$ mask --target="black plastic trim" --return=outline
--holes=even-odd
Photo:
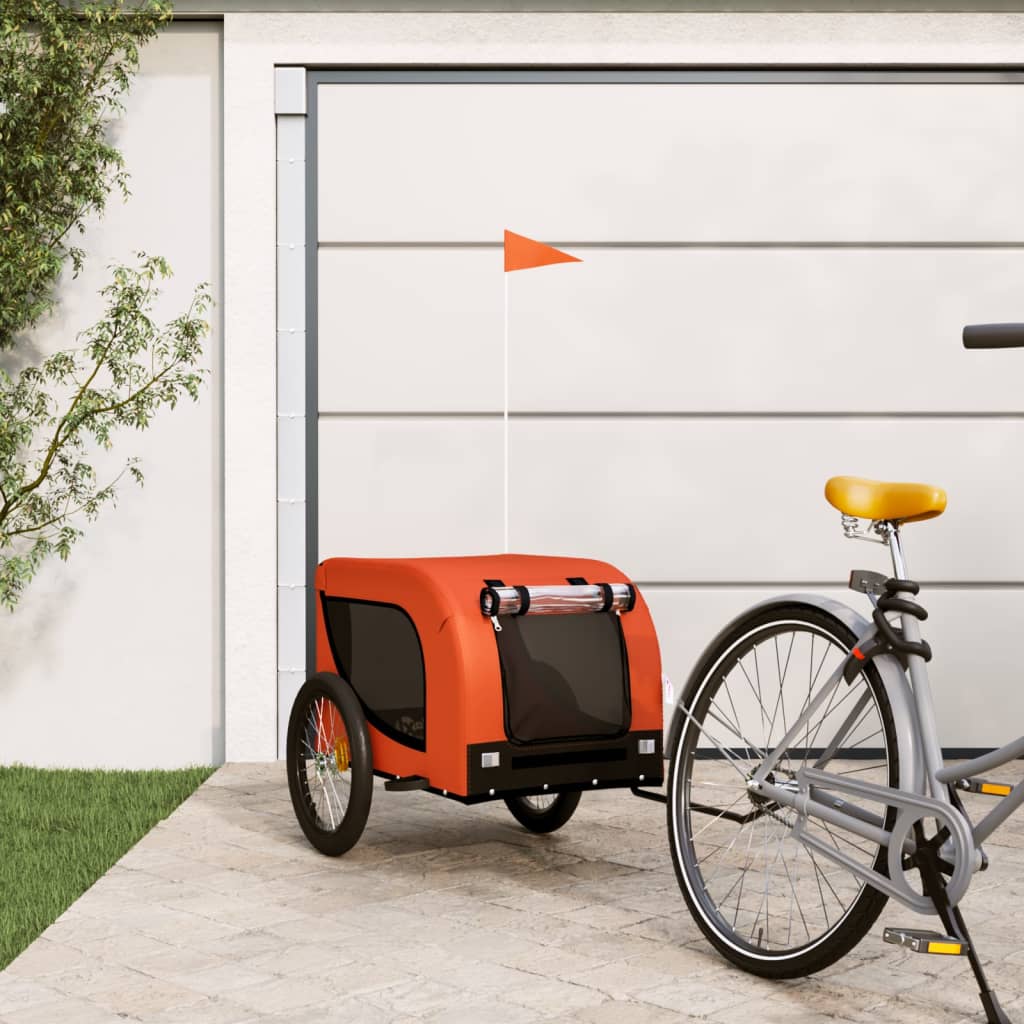
[[[508,795],[593,789],[611,786],[660,786],[663,782],[664,766],[661,730],[630,732],[615,742],[546,742],[545,749],[523,756],[521,747],[502,741],[467,745],[467,791],[469,799],[485,799]],[[499,753],[498,766],[486,768],[480,767],[481,753]],[[654,740],[654,753],[639,754],[639,740]]]

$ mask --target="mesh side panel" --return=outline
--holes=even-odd
[[[521,742],[620,735],[628,730],[630,716],[627,667],[618,616],[607,614],[508,617],[501,619],[502,631],[496,635],[503,674],[507,732],[511,740]]]
[[[425,677],[422,651],[416,629],[408,615],[396,606],[362,602],[339,598],[325,598],[324,603],[327,628],[338,671],[352,686],[366,710],[368,719],[376,726],[401,741],[423,750],[425,742]]]

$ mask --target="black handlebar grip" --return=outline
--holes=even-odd
[[[966,349],[995,349],[1024,347],[1024,323],[996,323],[988,324],[966,325],[963,330],[963,344]]]

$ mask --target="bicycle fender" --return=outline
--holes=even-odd
[[[889,653],[872,658],[886,692],[892,713],[898,747],[900,776],[897,784],[903,789],[915,793],[923,793],[924,774],[921,744],[909,681],[898,659]],[[701,654],[681,694],[672,717],[665,748],[666,756],[671,758],[677,746],[685,718],[682,709],[682,700],[694,684],[694,678],[704,662],[707,653],[748,618],[776,607],[803,605],[825,613],[848,627],[862,644],[877,632],[875,625],[855,610],[835,599],[815,594],[796,593],[769,598],[752,606],[736,617],[721,630]]]

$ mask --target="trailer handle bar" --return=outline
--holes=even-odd
[[[598,583],[555,586],[487,586],[480,593],[480,604],[482,615],[489,617],[532,614],[530,615],[576,614],[606,612],[629,612],[636,604],[636,591],[632,584],[614,584]]]

